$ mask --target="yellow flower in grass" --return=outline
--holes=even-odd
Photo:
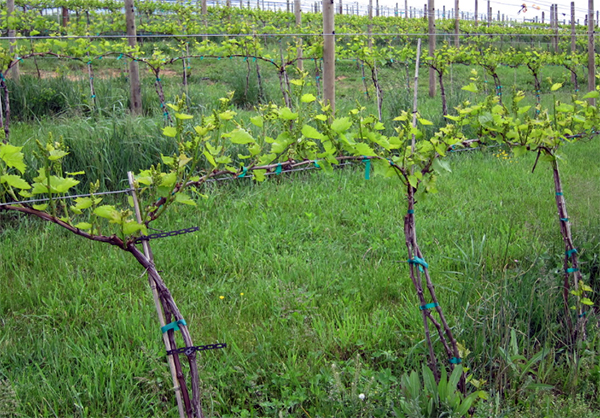
[[[218,297],[221,299],[222,301],[225,297],[222,295]]]

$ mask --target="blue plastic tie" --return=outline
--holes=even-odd
[[[97,96],[95,95],[91,95],[91,98],[95,98]]]
[[[569,220],[569,218],[560,218],[560,220],[564,222],[568,222]]]
[[[409,259],[408,262],[409,264],[418,265],[419,270],[422,272],[424,271],[423,268],[423,267],[427,268],[429,267],[427,263],[426,263],[424,259],[417,257],[412,258],[414,259]]]
[[[419,307],[421,311],[422,310],[428,310],[439,306],[439,303],[428,303],[430,304],[423,305]]]
[[[364,162],[365,162],[365,180],[369,180],[370,178],[371,165],[371,161],[369,158],[365,157],[361,160]]]
[[[414,214],[414,209],[411,209],[407,211],[407,214]]]
[[[175,321],[168,324],[162,327],[161,328],[162,333],[165,333],[170,330],[176,331],[180,331],[179,325],[187,326],[186,320],[182,319],[181,320]]]
[[[557,191],[556,196],[563,196],[563,193],[562,192],[558,192]]]
[[[156,78],[156,81],[159,82],[162,80],[160,78]]]
[[[316,168],[320,168],[320,167],[317,160],[314,160],[313,163]]]
[[[462,359],[460,358],[452,357],[454,358],[450,358],[449,361],[452,364],[460,364],[462,363]]]
[[[573,254],[579,253],[578,252],[576,248],[566,251],[566,256],[569,257]]]
[[[117,60],[121,60],[123,58],[123,54],[120,54],[117,58]]]
[[[242,168],[242,172],[238,177],[238,178],[242,178],[246,176],[247,172],[247,170],[248,170],[246,166],[243,166]]]
[[[578,315],[578,318],[581,318],[587,315],[587,311],[586,311],[582,312],[582,313]]]
[[[566,272],[569,273],[573,273],[579,271],[579,269],[577,268],[570,268],[566,269]]]
[[[277,175],[281,174],[282,170],[282,165],[279,163],[276,168],[275,172]]]

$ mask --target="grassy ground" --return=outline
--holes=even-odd
[[[403,214],[402,193],[393,180],[364,180],[361,166],[329,175],[314,173],[273,180],[259,186],[239,183],[216,187],[198,209],[177,208],[159,226],[167,230],[199,225],[199,233],[151,242],[158,263],[198,343],[228,342],[227,349],[201,355],[201,372],[207,412],[219,416],[305,416],[302,408],[312,416],[389,416],[399,397],[398,380],[404,370],[418,368],[425,355],[417,301],[407,274],[401,224]],[[552,195],[551,171],[543,165],[530,175],[531,161],[499,158],[496,151],[457,154],[451,158],[453,171],[440,180],[441,192],[418,203],[418,233],[457,339],[473,352],[466,360],[476,377],[487,381],[486,388],[501,400],[496,414],[528,410],[523,416],[565,416],[554,410],[571,395],[581,393],[576,406],[591,414],[597,399],[596,335],[593,330],[585,358],[572,359],[558,345],[560,241]],[[118,250],[83,241],[52,226],[4,216],[0,244],[0,261],[4,270],[1,304],[0,376],[14,392],[16,411],[23,416],[173,416],[173,404],[159,333],[142,269]],[[569,163],[564,166],[566,192],[576,240],[585,261],[584,270],[596,284],[600,192],[594,142],[568,147]],[[513,370],[498,349],[513,349],[529,358],[544,348],[551,351],[531,374]],[[547,395],[528,388],[528,379],[555,387]],[[550,415],[537,411],[542,401],[552,406]],[[355,393],[366,393],[366,402],[358,402]]]
[[[205,409],[210,416],[275,416],[322,417],[393,416],[401,396],[400,377],[407,370],[419,370],[426,356],[419,306],[408,275],[402,230],[403,192],[393,180],[365,179],[361,165],[329,175],[314,172],[273,179],[259,186],[242,181],[211,187],[197,209],[176,208],[156,226],[168,230],[198,225],[201,232],[152,242],[156,260],[191,329],[196,344],[227,342],[227,349],[203,353],[200,360]],[[456,153],[449,158],[453,172],[439,178],[439,194],[419,198],[416,213],[419,239],[447,315],[458,339],[471,353],[464,362],[490,393],[490,401],[479,404],[477,417],[598,417],[600,367],[596,317],[592,316],[588,341],[576,357],[562,347],[560,276],[562,245],[554,202],[551,170],[542,164],[531,175],[532,155],[515,160],[496,147],[476,151]],[[160,336],[143,270],[119,250],[84,241],[53,226],[3,213],[0,222],[0,415],[32,417],[174,416],[176,412]],[[146,116],[139,118],[126,117],[127,87],[125,77],[97,78],[102,112],[85,110],[86,80],[73,80],[65,79],[32,80],[13,92],[21,121],[12,125],[13,142],[33,148],[34,139],[63,135],[72,152],[67,169],[85,169],[91,178],[102,178],[103,190],[124,188],[125,171],[149,166],[174,148],[159,132],[163,123],[150,78],[145,83]],[[586,279],[597,290],[600,223],[597,142],[566,145],[562,169],[569,212]],[[245,72],[216,61],[205,66],[189,88],[195,114],[209,110],[218,97],[236,86]],[[386,86],[384,109],[386,117],[411,107],[403,69],[383,67],[380,71]],[[361,76],[354,63],[340,65],[338,109],[350,109],[357,98],[364,99]],[[450,107],[472,97],[462,90],[471,69],[455,65],[449,90]],[[439,99],[426,99],[426,78],[421,79],[421,113],[437,123],[441,120]],[[532,91],[524,69],[501,68],[503,78],[517,80],[519,89]],[[167,99],[182,91],[179,77],[164,77]],[[271,73],[264,91],[276,99],[279,85]],[[548,66],[543,75],[561,81],[562,69]],[[60,100],[61,107],[50,113],[48,104]]]

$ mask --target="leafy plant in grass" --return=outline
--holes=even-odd
[[[400,401],[400,407],[393,408],[398,417],[415,418],[460,417],[466,416],[473,404],[480,397],[486,400],[487,396],[484,391],[476,391],[465,397],[461,393],[458,386],[463,374],[463,369],[461,365],[457,366],[450,375],[443,369],[440,378],[436,379],[432,371],[427,366],[423,365],[421,375],[415,371],[404,375],[401,380],[401,386],[403,397]]]
[[[584,283],[579,264],[577,248],[573,242],[562,182],[559,171],[560,149],[563,144],[575,142],[596,135],[595,130],[600,122],[598,109],[588,103],[585,99],[600,97],[600,92],[593,91],[579,99],[574,95],[572,104],[562,103],[554,98],[552,111],[537,106],[534,118],[530,114],[531,106],[523,106],[519,104],[524,97],[523,91],[515,94],[510,109],[500,102],[498,97],[490,97],[482,104],[471,106],[467,105],[458,109],[461,117],[466,117],[470,125],[476,127],[480,135],[489,137],[512,148],[515,156],[520,156],[529,151],[537,153],[533,171],[540,160],[550,163],[553,172],[555,200],[565,251],[563,259],[563,300],[565,312],[565,322],[572,344],[581,338],[585,339],[586,307],[594,304],[586,295],[593,289]],[[551,91],[556,91],[563,86],[559,82],[551,86]],[[572,309],[577,313],[574,327],[571,315]],[[576,296],[574,304],[570,303],[570,295]],[[470,91],[476,87],[472,84],[466,87]]]

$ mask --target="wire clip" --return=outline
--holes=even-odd
[[[227,343],[218,343],[216,344],[211,344],[198,346],[184,347],[172,350],[167,350],[167,355],[182,354],[189,356],[195,352],[199,351],[203,351],[216,349],[227,348]]]

